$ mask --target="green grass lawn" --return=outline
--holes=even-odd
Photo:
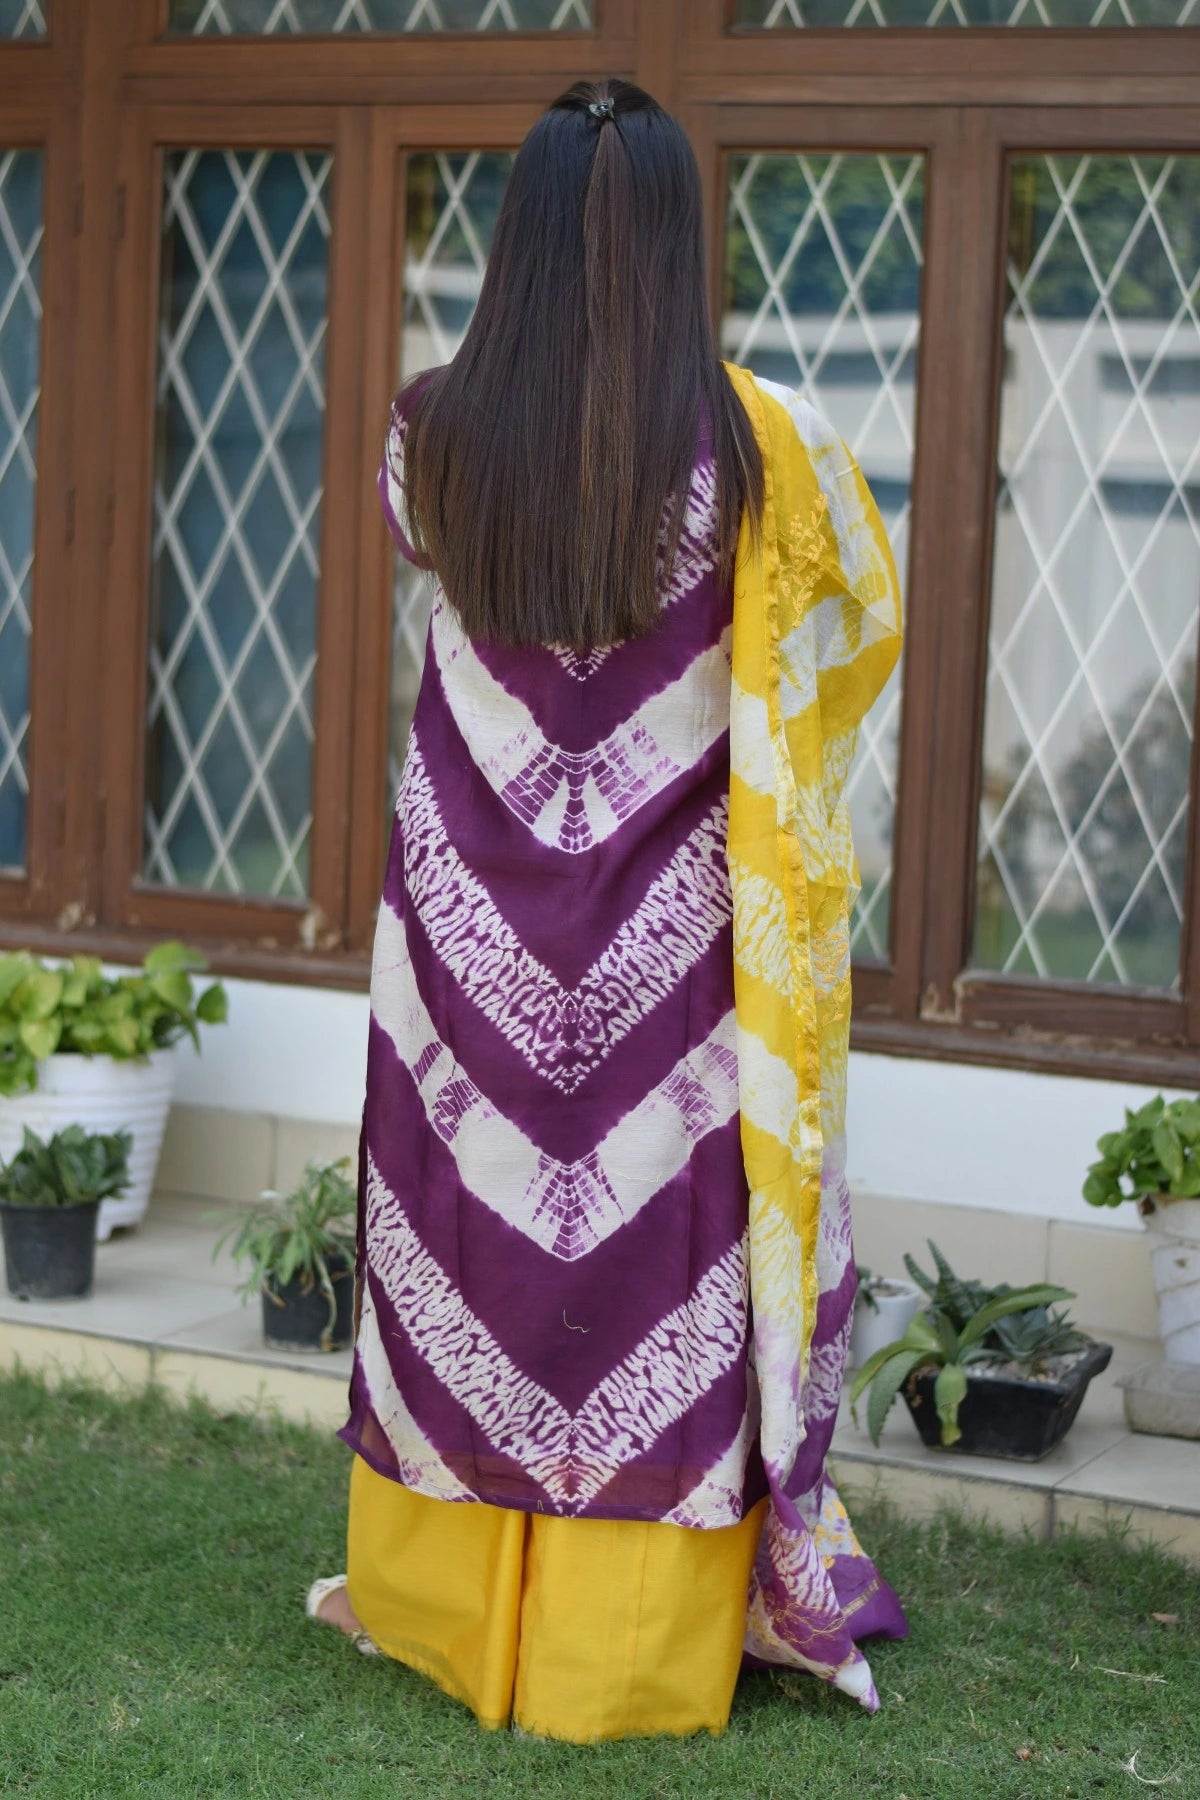
[[[858,1528],[910,1608],[912,1638],[874,1648],[872,1661],[884,1708],[874,1719],[812,1679],[789,1673],[744,1677],[727,1735],[574,1749],[481,1733],[466,1713],[405,1668],[357,1656],[341,1638],[304,1620],[300,1600],[311,1576],[342,1568],[347,1455],[337,1442],[290,1426],[177,1408],[153,1394],[120,1401],[81,1387],[49,1392],[31,1377],[0,1379],[0,1791],[72,1800],[95,1796],[265,1796],[272,1800],[565,1796],[610,1800],[719,1796],[727,1800],[1042,1800],[1158,1793],[1193,1800],[1200,1795],[1200,1578],[1152,1551],[1131,1552],[1114,1538],[1043,1544],[1003,1538],[949,1517],[926,1528],[860,1508]]]

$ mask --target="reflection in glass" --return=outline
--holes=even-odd
[[[407,33],[587,30],[593,25],[593,0],[171,0],[169,32],[174,35],[250,34],[265,35],[306,33],[327,35],[369,32]]]
[[[0,41],[44,38],[47,33],[48,0],[0,0]]]
[[[919,322],[925,170],[922,157],[855,154],[817,155],[772,152],[732,156],[730,163],[722,343],[726,357],[792,389],[799,388],[845,437],[862,463],[887,525],[903,582],[907,564]],[[896,798],[902,678],[898,671],[863,728],[849,791],[864,888],[854,922],[854,950],[861,960],[888,960],[893,822]]]
[[[983,967],[1012,973],[1170,988],[1179,978],[1200,575],[1200,329],[1195,304],[1200,275],[1200,157],[1034,157],[1019,158],[1012,167],[1008,283],[975,927],[975,959]]]
[[[737,0],[734,28],[783,30],[869,27],[952,27],[1085,28],[1175,27],[1200,25],[1200,0]]]
[[[40,334],[42,307],[40,294],[43,162],[38,150],[0,151],[0,870],[18,872],[26,861],[31,601],[33,559]]]
[[[203,890],[299,899],[307,892],[312,793],[313,698],[323,435],[330,156],[303,152],[174,151],[165,158],[146,788],[145,877],[154,882]]]
[[[407,159],[404,306],[399,357],[401,379],[449,362],[460,345],[476,303],[502,197],[514,159],[512,151],[460,153],[417,153]],[[432,594],[431,581],[398,556],[395,560],[392,674],[388,771],[389,805],[397,789],[421,677]]]

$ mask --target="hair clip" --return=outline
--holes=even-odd
[[[602,122],[615,119],[615,98],[609,97],[597,102],[589,103],[587,110],[590,115]]]

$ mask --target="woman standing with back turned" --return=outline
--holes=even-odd
[[[436,574],[437,597],[378,921],[361,1169],[358,1339],[351,1391],[349,1576],[315,1584],[308,1610],[430,1676],[489,1725],[574,1741],[725,1727],[741,1657],[811,1669],[873,1709],[878,1701],[856,1639],[905,1632],[900,1604],[861,1550],[823,1466],[839,1395],[855,1281],[842,1138],[849,1004],[849,912],[857,887],[844,790],[857,727],[900,650],[896,574],[875,506],[846,448],[803,400],[719,363],[706,307],[699,175],[682,129],[639,88],[613,81],[573,87],[535,125],[515,160],[476,314],[454,361],[408,385],[395,404],[381,482],[388,523],[404,555]]]

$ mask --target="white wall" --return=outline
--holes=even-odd
[[[1046,1219],[1138,1230],[1133,1208],[1098,1210],[1084,1203],[1078,1191],[1098,1134],[1120,1123],[1123,1104],[1138,1104],[1153,1091],[1104,1082],[856,1053],[850,1069],[849,1173],[856,1192],[1013,1212]],[[356,1125],[362,1108],[368,1008],[364,994],[229,980],[231,1023],[206,1033],[203,1057],[180,1051],[177,1098],[187,1105],[331,1124]]]

